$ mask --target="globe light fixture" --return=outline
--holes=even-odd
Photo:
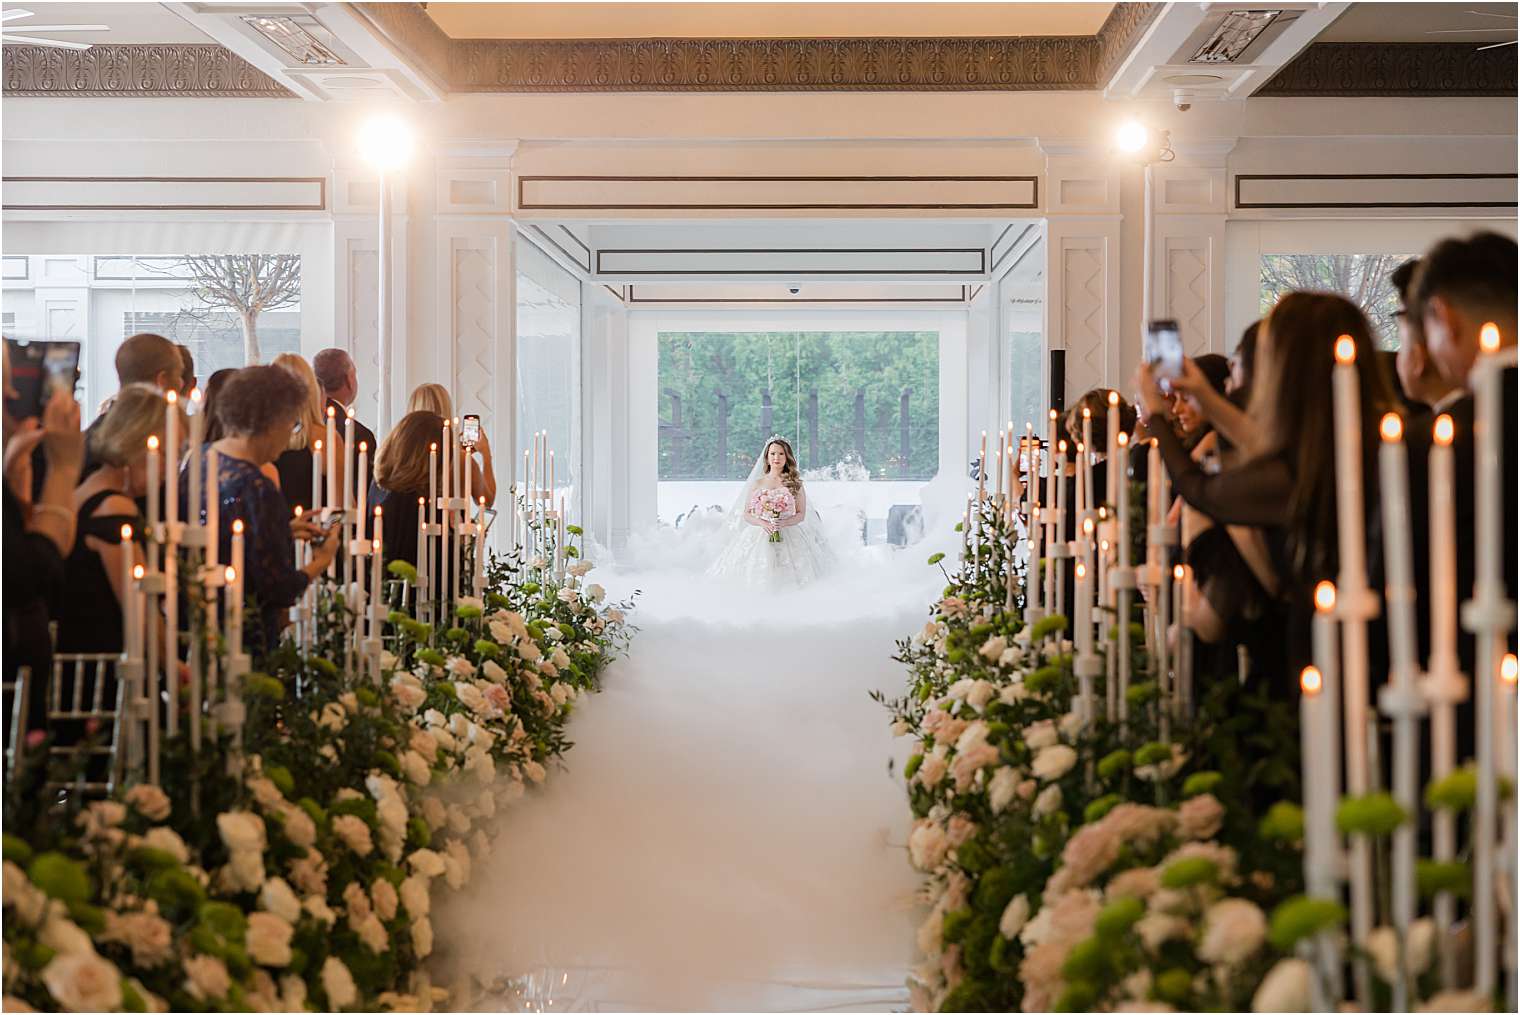
[[[1141,122],[1134,120],[1130,120],[1120,125],[1115,135],[1115,143],[1118,150],[1123,153],[1133,155],[1143,152],[1150,141],[1150,131]]]
[[[410,161],[414,146],[413,132],[406,122],[393,114],[379,114],[365,121],[358,132],[358,148],[360,156],[366,164],[382,173],[393,173],[405,167]]]

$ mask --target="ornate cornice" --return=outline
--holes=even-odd
[[[1254,95],[1259,96],[1347,96],[1408,97],[1431,96],[1516,96],[1516,46],[1479,51],[1474,43],[1312,43]]]
[[[290,98],[294,96],[275,80],[218,44],[98,44],[80,51],[8,43],[3,46],[4,94],[12,96],[232,97]]]
[[[1156,4],[1119,3],[1096,35],[990,38],[694,39],[560,40],[451,40],[416,3],[359,3],[355,7],[397,48],[452,92],[627,92],[1087,90],[1102,87],[1103,75],[1118,62],[1156,12]]]

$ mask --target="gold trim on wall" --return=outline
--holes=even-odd
[[[1348,97],[1499,96],[1516,96],[1517,55],[1515,46],[1480,51],[1474,43],[1404,43],[1322,42],[1309,45],[1254,94],[1259,97],[1338,96]]]
[[[180,44],[96,44],[82,51],[6,43],[3,47],[3,89],[7,96],[123,97],[221,97],[294,98],[293,94],[272,78],[222,46],[212,43]]]

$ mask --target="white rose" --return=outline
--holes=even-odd
[[[316,840],[316,827],[310,816],[303,809],[290,805],[282,811],[284,818],[283,829],[287,838],[293,844],[304,849],[313,846]]]
[[[332,818],[332,829],[335,835],[356,854],[361,857],[367,856],[374,848],[369,827],[357,816],[345,814]]]
[[[92,951],[75,954],[57,954],[42,970],[41,977],[50,994],[64,1010],[73,1012],[110,1011],[118,1009],[122,1003],[122,996],[120,974],[115,966]]]
[[[324,705],[316,719],[317,726],[335,732],[340,732],[346,726],[348,719],[346,710],[338,702],[329,702]]]
[[[382,649],[380,657],[380,662],[382,670],[387,672],[392,671],[396,668],[398,661],[397,657],[389,651]]]
[[[910,858],[914,866],[923,871],[930,871],[940,866],[948,852],[949,844],[942,826],[936,821],[927,821],[915,828],[909,839]]]
[[[5,861],[3,865],[3,903],[6,908],[13,908],[24,925],[33,926],[40,922],[48,909],[48,898],[45,893],[34,885],[23,871],[13,862]]]
[[[281,917],[271,912],[254,912],[247,915],[246,946],[249,955],[257,964],[274,967],[288,966],[293,956],[290,944],[293,931],[291,924]]]
[[[263,820],[250,812],[230,811],[218,815],[216,821],[219,834],[223,843],[229,851],[262,851],[265,844],[265,834]]]
[[[1205,915],[1203,937],[1197,948],[1197,955],[1209,962],[1235,966],[1253,955],[1261,946],[1265,938],[1267,927],[1266,917],[1254,903],[1241,898],[1226,898],[1210,906]]]
[[[171,804],[168,796],[159,787],[148,784],[140,784],[131,788],[125,795],[126,803],[149,821],[160,822],[166,819],[171,811]]]
[[[316,895],[311,895],[306,898],[302,904],[302,909],[314,918],[330,927],[337,922],[337,914],[333,911],[324,898]]]
[[[1251,1007],[1254,1012],[1302,1012],[1310,1010],[1312,971],[1309,962],[1298,958],[1286,958],[1277,962],[1265,975],[1253,996]]]
[[[447,814],[446,807],[442,800],[430,795],[424,798],[422,805],[422,815],[432,830],[436,830],[442,827],[447,821]]]
[[[356,693],[351,690],[340,695],[339,702],[350,714],[356,714],[360,710]]]
[[[354,929],[361,941],[373,952],[378,955],[388,950],[389,942],[388,934],[379,917],[372,913],[360,921]]]
[[[536,784],[542,784],[546,777],[546,771],[543,765],[539,762],[530,760],[525,763],[523,767],[523,772],[527,779]]]
[[[1058,740],[1058,733],[1053,723],[1047,720],[1030,724],[1024,731],[1023,738],[1030,749],[1036,751],[1057,744]]]
[[[261,852],[252,850],[236,850],[231,853],[228,865],[224,869],[231,886],[237,891],[258,891],[264,882],[266,873]]]
[[[1004,686],[999,695],[999,699],[1001,703],[1010,705],[1015,704],[1027,697],[1027,689],[1021,680]]]
[[[382,920],[389,921],[395,917],[399,903],[398,895],[395,887],[387,879],[379,878],[371,887],[371,900],[375,911]]]
[[[1022,775],[1018,769],[1008,766],[1003,766],[998,769],[988,784],[989,803],[994,813],[1001,813],[1012,802]]]
[[[165,826],[156,826],[148,831],[143,838],[143,845],[155,849],[163,851],[171,855],[182,865],[189,863],[190,856],[188,847],[175,831]]]
[[[400,900],[409,915],[414,919],[425,917],[430,913],[430,890],[428,881],[424,876],[414,874],[403,881],[400,887]]]
[[[494,661],[489,659],[484,661],[481,667],[481,673],[484,678],[494,683],[501,684],[507,679],[507,673],[501,666]]]
[[[431,769],[427,761],[418,753],[410,750],[403,753],[399,759],[402,770],[409,781],[419,786],[427,786],[431,780]]]
[[[615,608],[611,608],[606,611],[606,619],[608,623],[615,624],[623,624],[626,618],[624,613],[620,610]]]
[[[980,746],[986,742],[990,729],[986,722],[979,719],[969,724],[962,732],[955,744],[955,749],[958,754],[965,754]]]
[[[593,583],[587,587],[587,593],[590,599],[594,603],[601,603],[604,599],[606,594],[605,590],[601,585]]]
[[[417,957],[424,958],[430,954],[433,948],[433,933],[430,921],[427,917],[422,917],[411,924],[411,933],[413,950]]]
[[[301,902],[284,878],[274,877],[266,881],[260,891],[259,903],[263,909],[278,916],[289,923],[294,924],[300,919],[301,909]]]
[[[1005,908],[999,922],[999,931],[1003,937],[1010,939],[1016,938],[1029,919],[1030,905],[1026,895],[1021,894],[1014,897]]]
[[[1041,817],[1048,816],[1057,812],[1062,805],[1063,797],[1060,785],[1053,783],[1045,788],[1036,798],[1032,810],[1035,815]]]
[[[910,731],[910,726],[905,720],[895,720],[891,726],[891,732],[894,737],[901,737],[907,735]]]
[[[419,679],[412,674],[403,672],[397,674],[393,677],[390,685],[393,696],[403,711],[412,712],[426,700],[427,694]]]
[[[1077,761],[1077,753],[1073,748],[1059,743],[1040,749],[1030,766],[1032,774],[1037,778],[1047,782],[1057,780],[1070,771]]]
[[[167,921],[153,912],[137,912],[119,916],[109,910],[105,910],[105,929],[100,935],[100,940],[126,944],[131,949],[134,964],[140,967],[154,967],[168,959],[172,953],[173,939],[173,929]]]
[[[471,677],[476,673],[476,667],[468,659],[458,656],[452,656],[446,662],[446,668],[449,673],[457,677]]]
[[[444,873],[444,863],[442,857],[436,852],[427,848],[420,848],[409,854],[408,861],[414,872],[428,878],[436,877]]]
[[[1075,710],[1064,715],[1059,721],[1058,725],[1060,733],[1070,739],[1075,739],[1081,731],[1084,725],[1083,717]]]
[[[462,888],[469,879],[472,867],[472,862],[468,849],[462,840],[454,840],[447,845],[445,878],[450,887],[456,890]]]
[[[183,960],[183,968],[187,976],[184,987],[189,994],[199,1000],[216,1000],[225,997],[231,985],[227,968],[221,959],[207,955],[197,955]]]
[[[327,999],[329,1010],[335,1010],[348,1007],[358,1002],[358,992],[351,973],[346,965],[338,958],[329,955],[322,968],[320,978]]]
[[[62,955],[72,955],[94,953],[94,948],[89,934],[79,927],[68,918],[61,904],[51,907],[50,913],[39,934],[38,940],[43,945]]]

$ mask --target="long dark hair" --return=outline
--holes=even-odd
[[[1260,328],[1249,412],[1260,426],[1264,441],[1258,453],[1282,458],[1292,472],[1293,486],[1288,505],[1288,541],[1293,569],[1302,581],[1332,576],[1337,566],[1336,472],[1333,399],[1334,346],[1342,334],[1354,341],[1361,402],[1362,469],[1374,463],[1378,424],[1384,414],[1398,409],[1392,383],[1376,348],[1370,326],[1359,308],[1341,296],[1322,292],[1290,292],[1278,301]]]
[[[435,413],[424,411],[413,411],[404,416],[381,443],[375,461],[375,480],[382,487],[394,493],[417,494],[429,491],[429,477],[431,466],[430,445],[438,445],[441,453],[443,437],[443,418]]]
[[[781,479],[784,484],[794,496],[799,495],[802,487],[802,483],[796,457],[791,446],[786,439],[779,437],[773,437],[767,442],[763,454],[765,461],[765,472],[769,474],[770,468],[768,458],[770,449],[774,445],[780,445],[785,452],[786,460],[781,473]]]

